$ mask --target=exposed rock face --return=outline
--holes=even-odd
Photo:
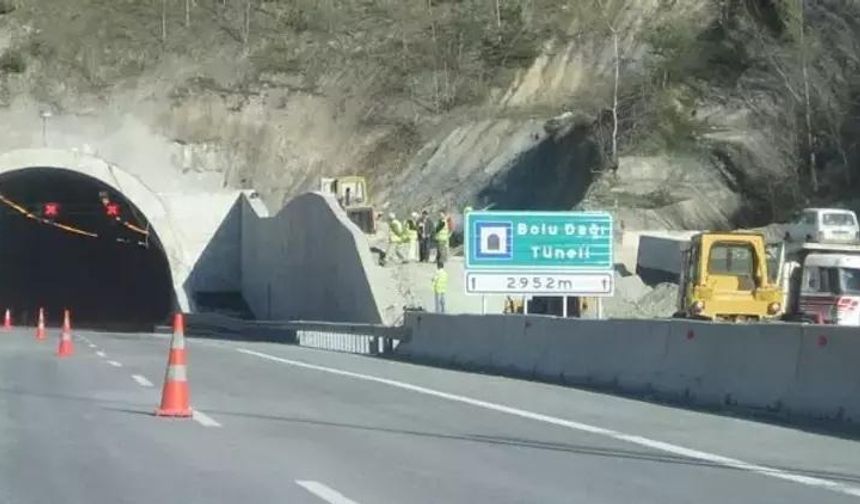
[[[171,13],[167,41],[159,41],[160,19],[142,5],[134,9],[105,8],[97,14],[67,1],[37,0],[0,15],[0,119],[4,126],[0,150],[38,145],[87,149],[135,171],[154,184],[176,181],[184,186],[256,188],[272,208],[299,191],[316,188],[320,175],[366,174],[377,206],[402,211],[423,207],[459,209],[464,206],[527,209],[612,208],[626,228],[696,229],[762,224],[780,219],[810,198],[824,202],[842,198],[856,180],[858,122],[854,97],[860,89],[860,38],[855,5],[834,0],[808,1],[805,12],[807,53],[800,52],[791,14],[764,0],[607,1],[605,13],[582,7],[588,2],[549,2],[507,15],[528,30],[541,16],[555,18],[556,31],[533,29],[536,51],[518,64],[470,73],[488,40],[468,47],[464,38],[472,28],[490,33],[492,26],[452,17],[447,2],[431,14],[407,12],[388,3],[348,2],[348,13],[322,12],[322,4],[298,2],[283,13],[275,2],[256,14],[253,38],[231,32],[237,14],[197,1],[191,27],[185,28],[181,13]],[[801,63],[805,53],[819,191],[811,195]],[[619,34],[618,157],[613,161],[610,145],[616,62],[613,28]],[[430,27],[454,59],[441,61],[441,48],[424,47]],[[44,140],[39,110],[53,110]],[[453,91],[474,90],[464,99]]]

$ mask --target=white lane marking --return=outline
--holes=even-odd
[[[212,418],[205,414],[195,409],[193,412],[192,418],[199,423],[205,427],[221,427],[221,424]]]
[[[300,480],[296,480],[296,484],[304,488],[311,493],[331,504],[357,504],[356,501],[351,500],[335,490],[321,483],[314,481]]]
[[[92,343],[88,343],[89,348],[94,349],[98,347],[96,345]]]
[[[830,480],[808,476],[765,466],[750,463],[736,459],[687,448],[677,445],[551,416],[459,395],[444,392],[399,381],[286,359],[247,349],[239,348],[238,352],[289,365],[383,384],[402,389],[524,418],[603,436],[664,452],[706,462],[725,467],[742,470],[827,490],[838,492],[860,498],[860,488]]]
[[[145,377],[144,376],[135,374],[131,376],[133,380],[143,387],[152,387],[154,386],[152,382],[150,381]]]
[[[112,360],[108,360],[107,363],[112,366],[117,368],[122,367],[122,364],[119,362]]]
[[[104,351],[97,351],[96,354],[98,356],[104,358],[106,357],[106,355]]]

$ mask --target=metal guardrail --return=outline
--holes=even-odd
[[[403,326],[387,326],[379,324],[317,321],[266,321],[237,319],[218,314],[189,314],[186,318],[186,332],[190,335],[204,336],[217,338],[292,343],[307,347],[352,353],[372,355],[381,355],[393,351],[401,341],[408,339],[410,334],[409,329]]]

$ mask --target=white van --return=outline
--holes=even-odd
[[[809,208],[803,210],[799,215],[788,227],[785,234],[785,241],[790,242],[845,243],[855,243],[860,241],[860,228],[855,213],[851,210],[820,208]]]

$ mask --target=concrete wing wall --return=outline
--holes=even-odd
[[[860,423],[860,339],[855,328],[785,324],[723,324],[691,321],[627,320],[597,321],[528,316],[451,316],[409,313],[405,321],[412,329],[412,338],[398,347],[396,352],[400,357],[410,360],[611,389],[679,401],[706,407],[752,409],[786,417],[802,417]]]
[[[192,266],[183,284],[184,289],[189,296],[202,292],[238,292],[241,288],[240,258],[241,254],[241,207],[239,191],[225,191],[216,193],[164,193],[160,194],[180,241],[187,263]]]
[[[318,193],[306,193],[293,199],[276,215],[270,217],[259,199],[247,196],[242,200],[242,294],[258,319],[298,319],[379,323],[387,320],[376,299],[386,296],[384,290],[394,288],[387,282],[369,281],[375,267],[366,239],[359,229],[349,220],[332,197]]]

